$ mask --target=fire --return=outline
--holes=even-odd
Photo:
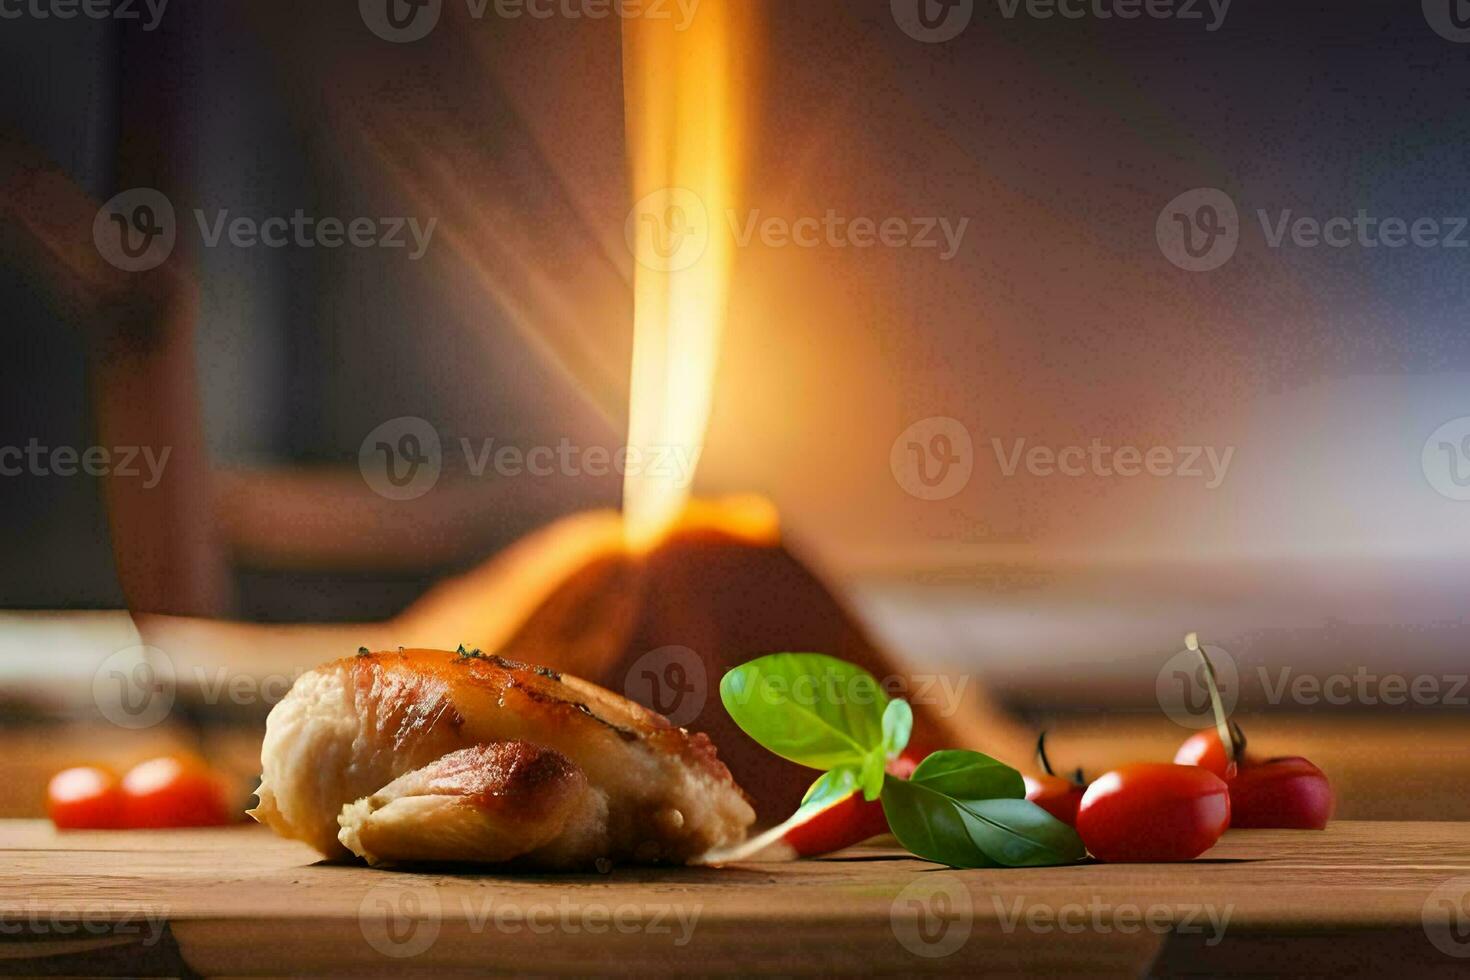
[[[749,87],[737,58],[751,50],[751,0],[703,0],[691,22],[647,17],[626,19],[623,26],[626,127],[634,205],[626,230],[634,255],[634,336],[629,418],[629,446],[645,454],[676,450],[693,460],[701,450],[711,410],[720,341],[727,313],[734,248],[733,236],[722,232],[724,217],[735,205],[742,125],[739,106]],[[689,501],[689,482],[649,467],[629,467],[622,500],[629,546],[645,547],[677,521]]]

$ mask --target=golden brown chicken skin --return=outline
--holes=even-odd
[[[360,653],[304,674],[268,718],[255,818],[285,836],[306,841],[328,858],[355,854],[374,863],[420,861],[509,864],[541,868],[583,868],[599,860],[682,863],[742,839],[755,814],[705,736],[674,728],[665,718],[592,683],[540,667],[464,649]]]

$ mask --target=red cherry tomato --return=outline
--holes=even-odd
[[[58,829],[108,829],[120,826],[122,807],[122,794],[117,776],[109,770],[87,766],[66,769],[56,774],[49,782],[47,792],[48,815]]]
[[[1023,778],[1025,786],[1025,798],[1035,803],[1062,822],[1075,827],[1079,807],[1086,788],[1073,781],[1053,775],[1030,776],[1026,774]]]
[[[1175,764],[1200,766],[1225,779],[1230,791],[1232,812],[1231,826],[1241,828],[1264,829],[1324,829],[1331,816],[1334,802],[1329,780],[1319,768],[1302,757],[1261,760],[1247,754],[1227,776],[1227,755],[1214,729],[1195,734],[1184,742],[1174,758]]]
[[[1232,813],[1231,825],[1239,828],[1324,829],[1330,819],[1334,804],[1333,794],[1327,777],[1318,767],[1302,757],[1287,757],[1258,762],[1247,761],[1228,782]]]
[[[221,786],[204,766],[194,760],[165,756],[141,763],[128,772],[122,780],[123,808],[123,825],[130,828],[164,828],[214,826],[229,823],[230,815]]]
[[[1090,784],[1080,804],[1076,828],[1091,854],[1105,862],[1170,862],[1191,860],[1212,847],[1230,824],[1230,797],[1225,781],[1201,767],[1139,762],[1107,773]]]
[[[1223,744],[1216,730],[1212,728],[1198,732],[1187,739],[1177,751],[1173,761],[1176,765],[1196,766],[1206,769],[1221,778],[1226,778],[1229,761]]]
[[[810,819],[787,829],[782,839],[794,849],[798,856],[805,857],[828,853],[849,847],[875,836],[888,833],[889,829],[880,801],[867,802],[859,792],[816,814]]]
[[[790,824],[781,835],[781,840],[792,847],[799,857],[808,857],[844,849],[874,837],[889,833],[889,827],[880,800],[866,801],[860,793],[854,793],[830,807],[814,814],[803,822]],[[911,775],[920,760],[906,752],[887,764],[887,773],[905,780]]]

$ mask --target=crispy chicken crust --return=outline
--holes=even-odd
[[[706,736],[673,727],[664,717],[580,678],[474,651],[399,650],[346,657],[303,675],[270,714],[262,754],[262,780],[253,816],[285,837],[303,840],[331,859],[356,855],[375,863],[424,861],[507,864],[543,868],[582,868],[601,860],[680,863],[742,839],[755,814]]]

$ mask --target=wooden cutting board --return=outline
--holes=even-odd
[[[527,876],[395,872],[317,863],[311,850],[252,827],[192,831],[55,833],[45,822],[0,821],[0,975],[265,976],[316,974],[387,976],[517,973],[887,973],[1167,975],[1394,974],[1464,976],[1470,968],[1470,824],[1340,822],[1325,832],[1233,831],[1204,859],[1177,865],[1086,865],[1051,869],[954,871],[912,859],[891,848],[864,847],[818,861],[741,865],[719,870],[618,868],[605,875]]]

